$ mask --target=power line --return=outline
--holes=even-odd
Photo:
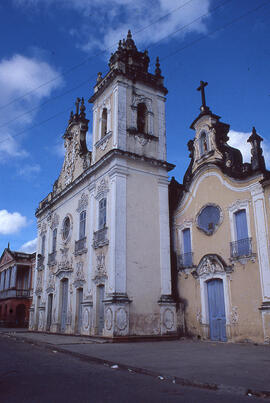
[[[113,45],[95,54],[88,57],[81,62],[73,66],[65,71],[61,74],[56,75],[55,77],[45,82],[31,90],[27,92],[23,95],[19,97],[15,98],[6,104],[1,106],[0,105],[0,110],[5,108],[18,101],[33,93],[39,89],[55,81],[61,77],[62,77],[72,72],[83,65],[91,59],[97,57],[110,50],[115,48],[115,47],[119,43],[114,43]],[[172,10],[168,13],[154,21],[150,24],[143,28],[135,32],[135,35],[140,32],[141,32],[146,29],[158,22],[164,18],[168,17],[171,14],[177,11],[193,1],[195,0],[188,0],[188,1]]]
[[[261,8],[267,4],[269,4],[269,0],[239,16],[227,23],[213,31],[205,35],[204,35],[189,43],[185,46],[173,52],[161,59],[162,60],[164,60],[181,51],[193,45],[211,35],[221,30],[226,28],[231,25],[250,14],[256,11]],[[70,108],[68,108],[52,116],[45,120],[34,125],[29,128],[26,129],[11,137],[15,138],[28,131],[33,129],[34,128],[39,126],[70,110]],[[0,144],[10,139],[11,138],[7,138],[0,141]]]
[[[232,1],[233,0],[227,0],[205,13],[193,20],[189,23],[177,29],[177,30],[170,34],[164,37],[154,44],[149,46],[148,49],[151,48],[156,47],[159,43],[168,38],[183,30],[194,23],[212,13],[216,11],[223,6],[228,3]],[[54,100],[59,98],[79,88],[83,85],[94,76],[95,75],[93,75],[76,86],[69,90],[59,95],[52,97],[47,101],[46,101],[40,105],[33,108],[28,111],[25,112],[20,115],[15,117],[12,121],[15,121],[21,117],[26,115],[31,112],[39,108],[39,110],[43,106]],[[7,126],[10,122],[6,122],[2,124],[1,123],[0,128]],[[170,13],[169,13],[164,16],[158,19],[156,22],[167,17]],[[188,2],[183,5],[185,5],[194,0],[189,0]],[[151,26],[151,24],[146,27],[146,28]],[[142,29],[138,31],[137,32],[137,33],[141,31],[142,31]]]
[[[213,31],[208,34],[202,36],[182,47],[172,52],[163,58],[160,59],[160,61],[164,60],[187,48],[193,45],[209,36],[214,34],[223,29],[227,28],[227,27],[232,25],[236,22],[250,14],[265,6],[267,3],[269,6],[270,2],[268,0],[260,5],[254,8],[239,16],[227,23]]]

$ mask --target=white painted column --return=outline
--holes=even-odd
[[[157,97],[157,101],[158,121],[158,129],[159,145],[159,149],[158,158],[161,160],[166,161],[167,156],[166,149],[166,133],[165,112],[165,99],[166,98],[158,96],[160,97]]]
[[[165,177],[161,177],[158,181],[159,201],[159,212],[160,234],[160,259],[161,281],[161,295],[171,295],[171,279],[170,256],[170,243],[169,220],[168,192],[168,179]]]
[[[268,243],[267,220],[265,208],[265,201],[263,187],[258,182],[251,190],[254,212],[255,224],[257,243],[258,261],[259,263],[262,292],[263,302],[270,301],[270,272]]]
[[[109,275],[109,288],[110,292],[122,293],[126,293],[126,173],[117,172],[117,168],[116,167],[110,175],[111,184],[110,213],[110,220],[109,227],[110,235],[109,246],[110,250]]]
[[[113,147],[121,149],[126,151],[126,143],[127,135],[126,131],[127,115],[127,110],[126,106],[127,100],[127,85],[122,83],[117,83],[117,86],[113,89],[114,99],[114,103],[113,126]]]
[[[94,211],[95,207],[94,202],[94,197],[95,185],[94,183],[89,186],[90,197],[89,198],[89,240],[88,245],[89,243],[88,254],[89,258],[87,268],[87,295],[92,295],[92,281],[93,261],[93,257],[94,253],[92,245],[93,241],[94,227]]]
[[[97,128],[97,109],[94,109],[93,112],[93,126],[92,143],[92,157],[93,163],[95,163],[96,157],[96,150],[95,143],[99,140],[96,138]]]

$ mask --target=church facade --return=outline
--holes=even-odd
[[[75,112],[71,114],[63,139],[66,151],[62,170],[49,195],[39,203],[36,213],[38,228],[38,245],[34,284],[33,303],[30,309],[30,330],[101,336],[115,338],[138,336],[172,336],[183,334],[220,341],[237,341],[270,342],[270,266],[269,262],[270,186],[270,174],[266,169],[261,147],[262,140],[254,128],[248,140],[251,145],[251,163],[243,163],[241,152],[228,145],[229,125],[220,121],[220,117],[212,113],[205,100],[205,83],[201,82],[202,105],[199,115],[191,125],[196,137],[187,144],[191,160],[181,185],[173,178],[169,186],[168,173],[175,167],[166,160],[165,105],[167,90],[164,86],[158,58],[154,75],[148,71],[149,59],[147,52],[138,52],[130,32],[109,60],[109,71],[103,78],[100,72],[89,102],[93,104],[93,145],[91,153],[85,144],[89,121],[86,117],[84,99],[77,99]]]
[[[195,138],[189,141],[188,145],[191,160],[181,185],[173,179],[171,185],[171,197],[174,202],[174,210],[172,216],[175,260],[178,272],[178,295],[184,305],[186,332],[199,338],[223,341],[237,341],[270,342],[270,276],[269,253],[270,188],[269,173],[266,169],[261,147],[262,138],[257,134],[254,127],[248,140],[251,144],[251,163],[243,163],[241,152],[227,145],[229,125],[221,122],[220,117],[212,113],[205,101],[204,88],[207,83],[201,82],[202,100],[201,112],[190,127],[195,131]]]
[[[111,56],[109,64],[110,70],[103,78],[100,72],[90,101],[93,105],[93,152],[87,151],[86,136],[89,122],[86,118],[84,100],[77,99],[75,113],[71,113],[67,128],[63,137],[66,151],[62,170],[49,195],[39,203],[36,213],[38,228],[37,266],[35,272],[33,304],[30,311],[30,329],[34,330],[104,336],[109,337],[175,335],[177,326],[176,305],[171,295],[170,236],[169,229],[168,172],[174,167],[166,161],[165,100],[166,91],[157,59],[155,74],[148,73],[149,58],[147,52],[139,52],[129,32],[126,39],[119,43],[117,51]]]

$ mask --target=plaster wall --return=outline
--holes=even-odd
[[[230,180],[215,169],[209,169],[207,173],[197,177],[191,186],[191,191],[186,197],[176,213],[175,219],[177,236],[176,241],[178,253],[181,254],[181,231],[187,224],[191,229],[192,239],[193,263],[196,267],[206,254],[218,254],[228,266],[233,265],[233,271],[225,275],[226,281],[227,303],[227,337],[236,341],[248,339],[255,341],[263,342],[262,318],[259,310],[262,300],[259,263],[257,253],[256,235],[251,190],[255,180],[243,183]],[[204,337],[209,333],[209,329],[205,329],[209,323],[202,323],[202,296],[200,286],[200,279],[195,279],[191,273],[195,269],[185,269],[179,273],[179,293],[186,303],[185,317],[187,329],[192,333]],[[247,259],[231,260],[230,255],[230,244],[234,239],[234,223],[230,212],[233,206],[241,205],[242,201],[247,207],[247,215],[249,235],[252,239],[252,248],[253,256]],[[212,203],[218,205],[221,209],[223,217],[221,224],[211,237],[196,227],[196,216],[203,206]]]

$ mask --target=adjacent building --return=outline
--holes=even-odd
[[[21,252],[13,251],[8,246],[4,251],[0,259],[0,325],[14,327],[28,327],[29,321],[29,311],[32,301],[32,273],[35,267],[35,253],[30,254]]]
[[[109,71],[103,78],[100,72],[90,101],[93,105],[93,152],[87,151],[86,138],[89,122],[86,118],[84,99],[77,99],[75,112],[71,114],[63,139],[66,151],[62,170],[49,195],[39,203],[36,213],[38,225],[38,236],[37,265],[35,273],[33,302],[30,315],[30,329],[45,331],[116,337],[131,336],[174,335],[177,327],[176,305],[171,296],[171,279],[168,192],[168,172],[174,167],[166,161],[165,103],[167,90],[164,86],[158,59],[154,75],[148,71],[149,59],[147,52],[138,52],[130,32],[109,60]]]
[[[270,342],[270,271],[269,256],[270,190],[269,173],[266,169],[261,147],[262,138],[253,129],[248,141],[251,145],[251,163],[243,163],[241,152],[229,146],[228,139],[229,125],[220,121],[220,117],[211,112],[205,101],[204,87],[207,83],[201,82],[202,100],[201,112],[190,127],[195,131],[195,138],[189,141],[188,146],[191,160],[181,185],[173,179],[171,183],[172,225],[172,235],[175,254],[173,258],[178,271],[178,294],[184,306],[186,333],[206,339],[225,341],[241,341]]]

